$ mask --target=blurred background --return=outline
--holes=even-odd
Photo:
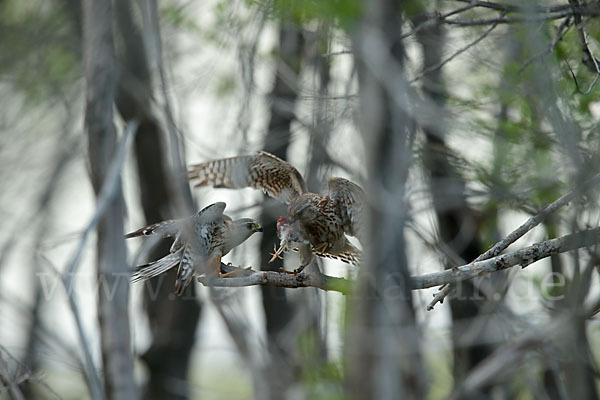
[[[323,398],[597,399],[598,393],[599,326],[595,315],[600,307],[598,239],[578,242],[578,232],[599,227],[598,192],[588,180],[599,172],[599,5],[578,0],[517,2],[360,0],[320,2],[308,0],[237,1],[129,0],[0,0],[0,253],[0,398],[294,399]],[[196,282],[181,297],[173,296],[174,272],[144,283],[128,284],[128,269],[168,254],[170,241],[123,240],[123,234],[157,221],[189,215],[215,201],[226,201],[228,216],[257,218],[266,229],[231,252],[223,261],[260,270],[295,269],[300,261],[290,252],[284,261],[268,262],[277,240],[274,222],[287,208],[257,190],[193,189],[185,179],[185,165],[266,150],[292,163],[303,175],[311,192],[327,193],[327,179],[341,175],[367,190],[368,238],[361,268],[326,259],[318,262],[323,273],[353,281],[349,295],[312,288],[251,287],[207,289]],[[511,252],[540,241],[574,234],[574,251],[550,256],[524,269],[519,266],[456,284],[445,301],[427,310],[438,288],[411,290],[409,278],[467,264],[555,200],[579,186],[576,198],[548,216],[505,251]]]

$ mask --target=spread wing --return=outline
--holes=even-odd
[[[307,191],[305,182],[298,170],[285,161],[267,152],[260,152],[255,155],[241,156],[223,159],[214,160],[190,166],[187,177],[194,182],[195,187],[204,186],[212,186],[218,188],[241,188],[250,187],[263,190],[268,195],[288,204],[301,194]]]
[[[227,216],[223,214],[226,207],[226,203],[222,202],[217,202],[207,206],[198,212],[195,216],[195,220],[196,224],[204,225],[213,223],[221,219],[231,219]]]
[[[346,179],[338,177],[333,177],[328,181],[329,191],[329,196],[337,205],[343,221],[344,232],[352,236],[358,237],[361,241],[361,234],[365,232],[363,224],[364,220],[364,214],[363,210],[366,203],[366,195],[362,188]]]
[[[130,238],[142,236],[150,236],[155,235],[163,237],[161,238],[176,237],[172,249],[171,253],[181,247],[181,232],[186,229],[190,229],[193,224],[207,224],[215,221],[221,218],[230,218],[223,214],[226,206],[225,202],[216,202],[202,209],[192,218],[185,218],[173,220],[167,220],[152,224],[125,235],[125,238]]]
[[[168,220],[149,225],[132,232],[125,235],[125,238],[129,238],[143,236],[159,235],[164,238],[169,237],[173,237],[177,235],[184,219],[180,219],[176,220]]]

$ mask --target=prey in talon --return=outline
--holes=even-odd
[[[272,253],[272,257],[268,262],[273,262],[276,258],[283,259],[282,254],[286,252],[290,249],[292,243],[301,244],[309,244],[308,240],[305,239],[300,230],[300,228],[295,228],[289,223],[285,217],[280,217],[277,221],[277,234],[280,240],[279,249],[275,244],[274,249],[274,253]]]
[[[295,271],[288,271],[282,268],[281,272],[293,274],[299,274],[305,267],[309,265],[312,260],[312,254],[313,252],[309,241],[305,236],[300,225],[291,223],[284,217],[280,217],[277,222],[277,234],[281,241],[278,249],[275,245],[275,250],[269,262],[273,262],[277,258],[283,259],[282,254],[292,249],[300,253],[301,264]]]
[[[235,247],[241,244],[252,235],[263,230],[262,226],[253,219],[245,218],[234,220],[223,213],[227,204],[223,202],[217,202],[206,207],[193,216],[176,220],[169,220],[150,225],[126,235],[126,238],[155,235],[174,238],[174,242],[168,255],[158,260],[137,267],[132,275],[132,282],[142,281],[159,275],[177,266],[177,276],[175,286],[175,292],[180,296],[195,276],[206,275],[220,275],[221,258],[227,254]]]

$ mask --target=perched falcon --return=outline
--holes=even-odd
[[[153,224],[128,234],[125,238],[156,235],[166,238],[171,236],[175,239],[168,255],[156,261],[137,267],[132,276],[132,282],[144,280],[157,276],[178,265],[175,293],[180,295],[195,275],[208,274],[218,274],[220,270],[221,258],[256,232],[262,232],[263,228],[255,221],[249,218],[234,220],[223,213],[226,206],[225,202],[217,202],[206,207],[193,216],[176,220],[169,220]]]
[[[335,258],[356,265],[360,257],[360,251],[348,241],[346,234],[360,238],[360,231],[365,194],[359,186],[345,179],[337,177],[331,178],[328,183],[329,189],[328,196],[308,192],[303,178],[296,168],[285,161],[267,152],[259,152],[258,154],[215,160],[190,166],[188,176],[198,186],[211,186],[219,188],[239,188],[250,187],[263,190],[268,195],[288,204],[288,216],[279,218],[276,229],[281,242],[273,257],[279,256],[283,252],[297,245],[301,260],[301,266],[293,272],[298,273],[312,261],[313,254],[323,257]]]

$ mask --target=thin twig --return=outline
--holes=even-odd
[[[553,52],[558,43],[565,35],[569,30],[571,26],[571,18],[569,17],[564,19],[560,25],[557,30],[557,34],[548,48],[545,49],[532,56],[521,65],[518,72],[522,72],[525,68],[533,62]]]
[[[493,24],[510,24],[532,22],[542,22],[562,19],[573,15],[577,15],[577,13],[570,11],[560,13],[547,15],[537,15],[514,17],[502,17],[474,20],[444,19],[442,22],[449,25],[453,25],[461,27],[466,27],[481,26]]]
[[[353,51],[351,50],[343,50],[339,51],[326,53],[321,54],[321,57],[330,57],[340,55],[349,54],[353,54]]]
[[[21,365],[16,358],[15,358],[2,346],[0,346],[0,392],[4,391],[2,386],[6,387],[8,392],[13,400],[24,400],[25,398],[19,387],[20,384],[30,379],[31,375],[29,371],[24,367],[20,372],[18,369]],[[8,361],[4,360],[3,354],[6,354],[17,366],[17,371],[15,372],[15,376],[12,376],[8,367]],[[21,376],[19,376],[19,371]]]
[[[584,28],[581,14],[575,14],[574,16],[575,24],[582,47],[582,50],[584,54],[583,63],[591,72],[595,73],[595,77],[587,90],[581,91],[576,79],[575,82],[579,93],[585,95],[589,94],[600,77],[600,68],[598,64],[598,60],[596,59],[589,46],[588,37],[587,33]],[[576,7],[580,5],[579,0],[569,0],[570,5]]]
[[[182,145],[183,139],[183,133],[179,130],[175,121],[171,99],[169,95],[167,76],[164,60],[160,25],[159,20],[157,0],[153,0],[149,3],[148,10],[151,22],[150,25],[153,30],[154,36],[152,42],[155,47],[155,61],[158,68],[160,88],[163,99],[163,104],[156,103],[163,113],[165,117],[168,136],[170,163],[171,168],[165,168],[171,181],[167,187],[173,191],[175,199],[173,203],[177,214],[184,215],[190,215],[193,211],[193,202],[185,171],[184,150]]]
[[[496,22],[484,32],[480,36],[470,43],[456,51],[450,56],[440,62],[425,69],[420,73],[415,76],[409,83],[413,83],[428,74],[441,68],[446,64],[478,43],[489,35],[497,26],[499,22]],[[503,13],[502,17],[505,15]]]
[[[71,310],[73,315],[84,356],[85,366],[85,371],[84,375],[90,388],[90,394],[92,399],[104,399],[105,395],[100,376],[94,365],[93,359],[91,353],[91,346],[85,334],[77,304],[75,300],[73,291],[71,290],[73,274],[61,274],[58,270],[48,258],[42,254],[39,256],[44,260],[47,265],[61,280],[62,285],[65,290]]]
[[[124,135],[120,143],[113,159],[110,165],[103,185],[98,197],[96,208],[92,217],[82,235],[79,243],[66,267],[65,274],[74,274],[78,267],[84,249],[90,236],[95,230],[107,207],[116,193],[119,186],[121,169],[122,169],[126,156],[129,152],[136,132],[139,124],[135,119],[127,124]]]
[[[475,7],[485,8],[512,13],[533,14],[548,14],[567,11],[571,11],[577,13],[584,14],[588,12],[598,13],[598,7],[577,6],[569,5],[562,5],[543,7],[545,6],[530,5],[524,6],[526,7],[497,3],[488,1],[466,0],[451,0],[456,2],[467,3]]]
[[[413,35],[424,29],[442,22],[447,18],[454,15],[467,11],[475,7],[472,5],[469,5],[453,10],[441,15],[435,14],[430,17],[417,25],[411,30],[399,36],[400,40],[404,39]]]
[[[66,267],[61,280],[65,286],[71,282],[66,281],[76,272],[79,265],[83,251],[91,235],[95,230],[99,222],[118,189],[120,180],[119,179],[122,167],[131,147],[139,123],[136,120],[127,124],[124,135],[120,143],[108,170],[105,181],[99,194],[95,211],[83,234]],[[104,394],[99,379],[94,373],[93,362],[90,366],[91,360],[91,351],[82,330],[79,332],[86,361],[86,365],[87,373],[90,384],[90,392],[92,398],[103,398]],[[67,290],[70,305],[73,311],[78,329],[82,329],[76,306],[68,290]]]

